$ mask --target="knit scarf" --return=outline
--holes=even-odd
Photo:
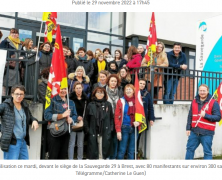
[[[79,60],[87,60],[87,56],[86,55],[83,57],[78,56],[79,58]]]
[[[131,126],[132,124],[135,120],[135,96],[133,96],[129,98],[128,96],[124,95],[124,97],[129,106],[128,110],[127,115],[129,115],[131,120]]]
[[[108,101],[111,103],[113,112],[114,113],[116,108],[116,104],[119,98],[119,92],[118,88],[113,89],[115,90],[110,89],[107,85],[106,89],[108,96]]]
[[[13,37],[9,35],[8,38],[11,42],[12,40],[12,42],[16,48],[17,50],[18,48],[18,44],[19,46],[20,42],[19,38],[13,38]]]
[[[104,98],[100,100],[96,99],[94,100],[95,102],[97,111],[96,112],[96,129],[97,135],[101,136],[102,135],[103,125],[105,110],[105,100]]]

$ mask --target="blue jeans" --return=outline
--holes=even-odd
[[[110,157],[111,160],[116,159],[117,156],[118,144],[117,134],[116,131],[113,137],[113,153]]]
[[[24,139],[20,140],[22,139],[17,139],[17,141],[16,145],[10,145],[9,148],[8,152],[4,152],[4,159],[7,160],[27,160],[29,159],[27,147],[26,142]]]
[[[125,155],[127,149],[128,157],[128,159],[134,159],[135,151],[135,127],[128,126],[122,125],[121,131],[122,135],[122,139],[119,143],[117,158],[118,159],[124,159],[124,155]],[[138,130],[137,132],[137,138],[138,136]]]
[[[168,79],[168,81],[164,80],[166,81],[164,81],[165,91],[163,99],[165,99],[163,100],[167,99],[169,100],[162,102],[165,104],[173,104],[174,98],[174,96],[176,92],[179,80],[178,82],[178,78],[174,78],[176,77]]]
[[[197,148],[199,145],[201,143],[203,147],[204,155],[204,159],[212,159],[212,147],[213,135],[198,135],[194,133],[191,130],[191,133],[188,139],[187,145],[187,149],[185,158],[186,160],[193,159],[194,157],[194,153]]]

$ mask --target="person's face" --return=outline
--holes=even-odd
[[[78,52],[80,57],[84,57],[85,56],[85,52],[82,50],[81,50]]]
[[[161,53],[163,51],[163,47],[162,44],[158,44],[156,49],[157,53]]]
[[[180,53],[181,51],[181,46],[177,45],[176,44],[173,48],[174,54],[176,55]]]
[[[67,56],[67,54],[68,50],[64,48],[63,49],[63,55],[66,56]]]
[[[140,82],[139,80],[139,86],[140,90],[143,90],[145,88],[146,82],[141,80]]]
[[[80,77],[84,76],[83,75],[83,70],[81,69],[80,68],[77,72],[77,76]]]
[[[28,46],[30,47],[28,48],[32,48],[33,44],[33,41],[30,41]]]
[[[22,92],[18,87],[14,92],[13,94],[12,92],[13,102],[20,103],[21,103],[24,98],[25,95],[23,90]]]
[[[126,53],[124,56],[124,58],[127,62],[128,61],[128,57]]]
[[[60,89],[59,97],[60,96],[62,98],[63,98],[67,95],[67,91],[66,88],[62,88],[64,89]]]
[[[67,50],[67,56],[71,56],[71,51],[69,50]]]
[[[109,55],[109,51],[105,50],[107,51],[104,51],[104,56],[108,56]]]
[[[79,95],[82,94],[83,89],[82,86],[83,85],[76,85],[75,90],[74,88],[75,93]]]
[[[144,49],[143,46],[138,46],[137,50],[139,54],[140,52],[140,54],[143,53]]]
[[[120,76],[123,78],[125,78],[127,74],[126,70],[125,69],[121,69],[120,72]]]
[[[98,51],[95,51],[95,56],[97,57],[100,52],[101,51],[96,50]]]
[[[19,36],[19,34],[14,32],[11,32],[10,35],[14,38],[18,38]]]
[[[201,99],[206,99],[207,97],[209,92],[206,87],[202,86],[199,87],[199,92],[198,92]]]
[[[45,44],[43,47],[43,50],[47,52],[51,51],[50,50],[50,45],[49,44]]]
[[[112,89],[117,87],[117,79],[115,77],[111,77],[109,81],[109,87]]]
[[[107,79],[106,75],[105,75],[101,73],[99,75],[99,79],[101,84],[105,84],[106,83],[106,79]]]
[[[100,62],[104,60],[104,56],[102,55],[101,54],[98,58],[98,59]]]
[[[95,95],[97,99],[101,100],[102,98],[103,100],[104,95],[105,95],[103,91],[97,90]]]
[[[117,50],[115,53],[115,57],[118,58],[120,58],[120,54]]]
[[[113,70],[116,70],[116,65],[114,64],[110,64],[110,68]]]
[[[133,89],[131,87],[127,87],[125,91],[125,95],[129,97],[132,97],[134,93]]]
[[[88,54],[88,57],[91,61],[93,58],[93,56],[89,56]]]

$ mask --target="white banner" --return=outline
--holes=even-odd
[[[7,51],[5,50],[0,50],[0,104],[2,101],[2,92],[3,80],[5,65],[6,61]]]

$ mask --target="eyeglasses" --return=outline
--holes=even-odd
[[[43,46],[46,48],[50,48],[50,46],[45,46],[47,45]]]
[[[104,95],[104,92],[96,92],[96,94],[100,95]]]
[[[25,94],[20,94],[16,93],[14,95],[17,97],[21,96],[22,98],[24,95]]]

